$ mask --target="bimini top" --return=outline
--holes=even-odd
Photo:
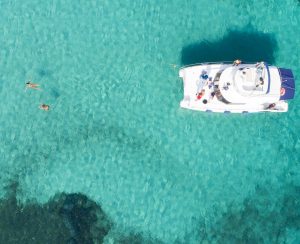
[[[295,80],[291,69],[278,68],[281,80],[280,100],[286,100],[293,99],[295,94]]]

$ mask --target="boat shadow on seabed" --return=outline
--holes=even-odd
[[[194,43],[186,46],[182,48],[181,57],[181,64],[185,66],[198,63],[208,62],[212,62],[229,61],[239,59],[250,62],[256,62],[259,60],[263,60],[271,64],[275,62],[274,53],[277,47],[277,42],[273,35],[267,34],[253,30],[253,28],[248,28],[248,27],[244,30],[239,31],[235,31],[229,30],[228,32],[221,40],[215,41],[204,40],[198,43]]]

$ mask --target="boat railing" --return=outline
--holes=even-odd
[[[268,79],[268,85],[266,94],[267,94],[271,91],[270,90],[271,76],[270,75],[269,66],[266,62],[264,63],[267,71]]]
[[[235,62],[231,61],[221,61],[217,62],[212,62],[196,63],[182,66],[181,69],[182,69],[195,66],[202,65],[220,64],[232,64]],[[257,64],[257,62],[254,62],[242,61],[242,64]]]

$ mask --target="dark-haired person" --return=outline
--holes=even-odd
[[[266,108],[271,110],[274,109],[275,109],[276,105],[275,103],[270,103],[272,104],[268,104],[270,105]]]
[[[238,59],[233,62],[233,66],[237,66],[241,64],[242,62],[242,61]]]
[[[40,85],[35,83],[31,83],[29,80],[27,83],[26,81],[26,88],[38,90],[41,90],[40,86],[39,88]]]
[[[50,106],[46,104],[41,104],[39,107],[41,110],[48,111],[50,110]]]
[[[202,88],[201,93],[200,91],[197,95],[196,93],[197,99],[198,100],[200,100],[205,94],[205,90],[203,89]]]

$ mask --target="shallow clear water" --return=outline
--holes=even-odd
[[[0,145],[1,187],[7,185],[9,181],[17,179],[20,185],[19,200],[23,202],[34,199],[43,204],[60,192],[81,192],[98,203],[114,222],[117,229],[143,233],[166,243],[178,242],[183,243],[216,242],[228,243],[254,241],[300,243],[300,209],[297,200],[300,196],[300,122],[299,95],[290,103],[289,112],[284,114],[251,114],[246,116],[201,113],[179,109],[179,103],[183,94],[182,83],[178,76],[179,66],[193,62],[241,59],[250,61],[265,60],[275,65],[292,69],[296,78],[300,76],[300,2],[295,0],[279,1],[272,0],[239,2],[231,0],[219,1],[197,0],[141,1],[49,1],[26,0],[21,2],[5,1],[0,2],[0,56],[1,136]],[[43,91],[24,90],[24,83],[28,80],[41,84]],[[49,103],[52,109],[47,113],[38,109],[40,103]]]

